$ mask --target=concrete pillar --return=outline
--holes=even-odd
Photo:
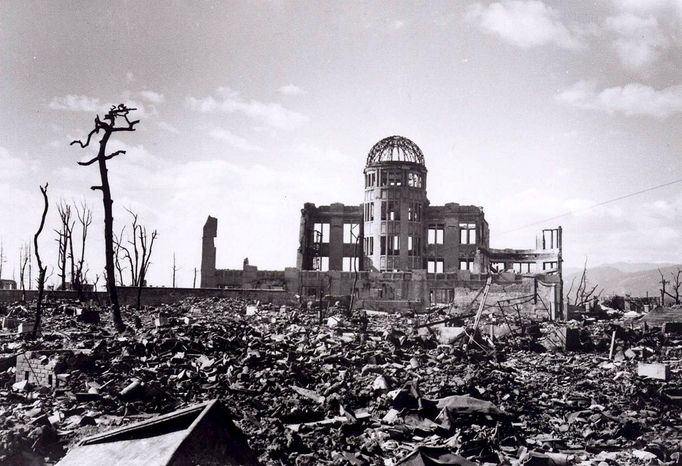
[[[216,287],[216,250],[214,242],[214,239],[217,235],[217,219],[209,215],[203,228],[202,249],[201,272],[200,288],[211,288]]]

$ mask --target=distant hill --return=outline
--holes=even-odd
[[[660,279],[659,268],[667,280],[671,279],[670,272],[676,272],[678,268],[682,268],[682,264],[629,263],[614,263],[590,268],[588,265],[587,274],[587,279],[590,286],[598,285],[599,290],[603,289],[602,296],[607,296],[613,294],[623,295],[628,294],[639,297],[646,296],[647,292],[651,296],[660,296]],[[575,277],[574,291],[582,273],[582,270],[571,269],[564,272],[565,291],[570,288],[572,281]]]

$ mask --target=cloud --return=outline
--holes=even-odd
[[[682,237],[682,218],[679,214],[682,210],[682,194],[675,195],[664,193],[650,200],[635,198],[598,206],[598,200],[581,198],[568,199],[559,197],[554,193],[536,188],[529,189],[503,195],[496,204],[486,207],[486,219],[497,228],[491,235],[492,247],[532,247],[535,234],[541,229],[562,225],[564,232],[564,258],[570,266],[578,266],[587,255],[591,264],[625,261],[679,261],[682,257],[674,246]],[[535,219],[552,219],[538,224],[533,224]],[[528,222],[520,222],[520,218],[526,218]]]
[[[583,45],[578,36],[567,27],[560,19],[557,11],[538,0],[503,0],[484,7],[479,2],[468,7],[466,18],[471,21],[476,22],[485,32],[496,35],[508,42],[524,49],[544,45],[553,44],[562,48],[574,50],[582,48]]]
[[[208,96],[203,98],[187,97],[186,102],[190,109],[204,113],[240,113],[258,122],[274,128],[286,130],[293,130],[309,120],[307,116],[284,107],[278,103],[244,99],[238,92],[231,89],[222,87],[218,89],[218,97]]]
[[[71,94],[61,97],[57,96],[52,98],[52,100],[48,103],[48,107],[55,110],[60,110],[98,114],[106,113],[110,109],[113,104],[110,102],[102,102],[99,98],[95,98],[83,95],[78,95]],[[157,110],[153,104],[146,106],[141,102],[131,99],[131,92],[124,92],[119,102],[125,103],[128,107],[135,108],[135,112],[130,114],[135,118],[150,118],[158,114]]]
[[[0,180],[10,181],[14,181],[19,177],[27,174],[30,170],[33,164],[30,160],[22,159],[12,156],[8,150],[3,147],[0,147],[0,171]]]
[[[658,20],[652,15],[642,17],[629,12],[625,12],[616,16],[605,18],[605,29],[617,35],[613,42],[613,46],[616,50],[622,64],[628,68],[635,69],[643,68],[657,61],[670,44],[668,39],[659,26]]]
[[[109,108],[111,104],[101,103],[99,98],[93,98],[83,95],[76,95],[70,94],[62,97],[54,97],[48,105],[49,108],[57,110],[62,110],[95,113],[101,112]]]
[[[158,124],[159,128],[165,131],[176,134],[179,134],[180,132],[176,127],[164,121],[159,121]]]
[[[299,87],[293,84],[289,84],[279,88],[278,91],[281,94],[287,96],[294,96],[301,95],[305,94],[305,91]]]
[[[579,81],[556,96],[557,100],[563,103],[579,108],[603,111],[611,114],[620,113],[629,116],[649,116],[663,119],[678,113],[682,113],[682,85],[677,85],[658,90],[640,83],[630,83],[626,85],[608,88],[598,91],[596,83],[592,81]]]
[[[144,100],[150,103],[155,104],[160,104],[165,102],[165,98],[163,94],[158,93],[154,91],[145,90],[138,92],[138,95]]]
[[[404,28],[406,24],[407,24],[405,20],[394,20],[392,23],[392,28],[395,30],[399,30]]]
[[[226,142],[230,146],[236,149],[246,151],[263,151],[262,147],[252,144],[247,140],[227,130],[219,128],[209,131],[209,136],[217,140]]]
[[[646,12],[660,10],[671,7],[674,9],[678,9],[682,7],[682,2],[679,0],[613,0],[613,3],[616,8],[626,11]]]

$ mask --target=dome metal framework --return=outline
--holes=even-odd
[[[366,164],[368,166],[383,162],[406,162],[417,163],[425,167],[424,156],[420,148],[411,140],[401,136],[395,135],[383,139],[374,145],[368,154]]]

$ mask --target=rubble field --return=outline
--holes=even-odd
[[[123,309],[129,329],[120,335],[114,332],[106,309],[97,323],[96,307],[73,302],[49,303],[45,311],[42,337],[34,341],[8,329],[1,332],[0,399],[0,465],[56,464],[70,446],[84,437],[217,397],[228,407],[263,465],[471,465],[681,465],[682,425],[680,369],[682,337],[643,325],[637,318],[532,323],[517,315],[484,316],[476,333],[473,329],[474,316],[455,316],[440,308],[418,316],[330,308],[322,314],[315,310],[258,305],[235,299],[187,300],[175,304],[139,310]],[[20,304],[0,307],[0,313],[9,319],[30,320],[33,312]],[[26,360],[31,370],[16,369]]]

